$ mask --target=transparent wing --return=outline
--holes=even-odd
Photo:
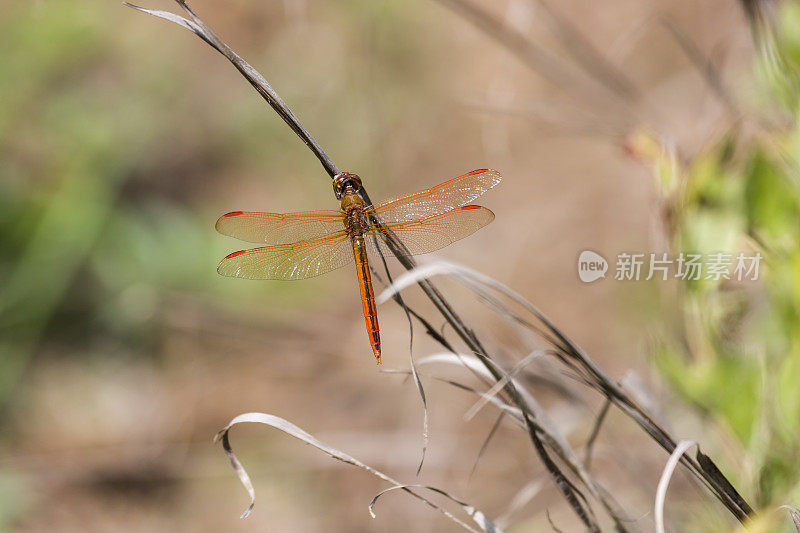
[[[383,236],[389,229],[400,239],[410,255],[429,253],[444,247],[473,233],[491,222],[494,218],[493,212],[485,207],[470,205],[456,208],[446,212],[418,220],[383,224],[382,227],[373,226],[365,232],[368,247],[373,253],[378,249],[385,255],[391,256],[392,253],[384,241]]]
[[[218,219],[216,226],[217,232],[248,242],[275,245],[304,241],[340,231],[344,228],[344,220],[343,215],[340,211],[322,210],[281,214],[277,213],[235,211],[224,215]]]
[[[469,204],[501,181],[501,177],[496,171],[484,169],[474,171],[455,178],[428,189],[385,200],[368,209],[366,213],[378,215],[383,222],[395,222],[415,220],[446,212],[455,208]]]
[[[218,266],[217,270],[220,275],[250,279],[293,280],[309,278],[337,269],[353,262],[354,258],[348,234],[342,230],[336,233],[319,238],[296,243],[275,245],[234,252],[223,259]]]

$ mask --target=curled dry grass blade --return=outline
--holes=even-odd
[[[523,419],[522,412],[519,408],[510,405],[502,401],[496,397],[492,397],[488,400],[505,414],[510,415],[519,426],[525,428],[525,423]],[[439,376],[428,374],[427,377],[447,384],[464,391],[469,392],[479,398],[484,394],[473,387],[457,381]],[[406,370],[384,370],[383,373],[410,375],[410,371]]]
[[[469,531],[477,531],[445,509],[411,489],[416,485],[406,485],[399,482],[382,472],[333,447],[329,446],[290,422],[274,415],[262,413],[246,413],[236,417],[216,435],[215,440],[221,439],[223,447],[237,475],[250,496],[250,504],[242,515],[243,518],[249,515],[255,505],[255,492],[249,476],[241,463],[233,452],[229,439],[229,431],[236,425],[243,423],[258,423],[272,427],[315,447],[337,460],[363,469],[375,476],[410,494],[438,511],[451,520]],[[481,528],[485,533],[500,531],[482,512],[441,490],[434,487],[424,487],[445,496],[459,504]],[[369,508],[370,514],[374,517],[372,510],[376,497],[370,504]]]
[[[665,533],[664,516],[664,508],[668,486],[674,472],[682,456],[692,447],[698,445],[696,441],[690,440],[683,440],[678,443],[670,457],[663,471],[657,487],[654,510],[655,518],[655,525],[657,533]]]
[[[778,509],[787,509],[790,515],[794,525],[798,533],[800,533],[800,511],[797,509],[788,505],[781,505]]]
[[[560,434],[552,428],[537,426],[537,430],[542,430],[544,437],[543,441],[558,454],[560,459],[590,487],[590,491],[606,506],[613,507],[609,514],[615,521],[617,531],[639,531],[634,522],[638,520],[625,516],[610,494],[595,480],[586,473],[577,459],[574,453]],[[477,358],[460,354],[446,354],[442,353],[429,356],[420,360],[419,365],[435,363],[446,363],[458,366],[465,366],[475,370],[479,370],[481,363]],[[526,430],[526,422],[521,409],[505,403],[495,395],[490,395],[487,400],[501,410],[501,417],[508,414],[522,430]],[[514,509],[505,513],[505,519],[500,526],[504,528],[509,523],[511,515],[519,511],[536,494],[531,494],[529,498],[524,498],[525,487],[514,497],[509,509]],[[428,377],[468,392],[479,398],[487,397],[485,394],[468,385],[449,379],[434,375]],[[397,373],[409,375],[410,371],[386,370],[385,373]],[[544,422],[551,423],[543,415]],[[537,492],[542,488],[537,483]]]
[[[480,511],[476,509],[472,506],[456,498],[450,494],[440,489],[426,485],[414,484],[412,485],[397,485],[388,488],[377,494],[369,504],[369,511],[371,516],[375,519],[374,507],[378,499],[385,494],[398,489],[405,490],[412,488],[422,488],[439,494],[444,496],[451,501],[457,504],[480,526],[482,530],[491,533],[502,533],[502,531]]]

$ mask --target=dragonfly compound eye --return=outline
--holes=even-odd
[[[357,175],[350,173],[343,173],[336,176],[333,180],[333,188],[337,199],[341,199],[349,185],[355,191],[361,188],[361,180]]]

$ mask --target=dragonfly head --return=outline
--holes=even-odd
[[[361,180],[357,175],[350,173],[341,173],[334,177],[333,182],[333,187],[335,195],[337,199],[342,199],[343,196],[348,193],[348,187],[353,194],[361,188]]]

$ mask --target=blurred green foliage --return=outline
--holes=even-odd
[[[720,252],[763,256],[758,281],[715,280],[681,281],[677,291],[681,320],[676,330],[659,346],[657,361],[680,393],[711,418],[731,430],[740,443],[743,458],[752,462],[753,469],[746,468],[743,462],[725,469],[736,481],[737,486],[760,507],[800,503],[800,299],[800,138],[798,98],[785,98],[786,82],[800,66],[800,48],[795,28],[800,27],[800,9],[796,3],[786,3],[777,40],[780,61],[765,56],[770,71],[784,75],[764,78],[763,91],[785,105],[775,117],[757,116],[754,124],[740,125],[724,139],[707,148],[682,169],[676,169],[670,188],[662,188],[670,217],[669,225],[674,253],[712,254]],[[765,126],[771,120],[789,127]]]
[[[199,204],[204,179],[219,167],[218,159],[249,162],[236,145],[236,139],[258,137],[253,121],[235,124],[236,115],[225,114],[238,103],[221,101],[215,123],[193,124],[196,109],[180,100],[182,85],[190,78],[178,55],[163,54],[161,41],[119,34],[120,19],[142,16],[115,4],[88,6],[72,0],[4,4],[0,18],[0,46],[4,51],[0,67],[0,270],[3,279],[0,317],[0,403],[5,403],[38,345],[66,343],[74,354],[86,350],[99,339],[112,339],[133,353],[146,352],[158,336],[159,310],[172,291],[192,292],[193,297],[216,297],[224,302],[286,292],[308,299],[313,288],[280,284],[224,284],[218,278],[213,266],[234,244],[216,236],[212,227],[217,214],[234,207],[216,205],[210,213]],[[267,143],[253,149],[263,159],[281,151]],[[276,132],[286,129],[266,112],[258,118]],[[167,36],[172,28],[160,27]],[[141,24],[155,23],[142,17]]]

